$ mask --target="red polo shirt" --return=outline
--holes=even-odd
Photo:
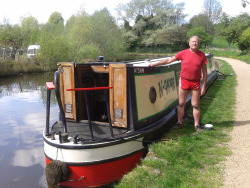
[[[201,78],[201,72],[202,66],[208,62],[206,57],[204,53],[202,51],[198,50],[195,52],[191,52],[191,50],[190,49],[186,49],[176,54],[175,57],[179,60],[181,60],[181,70],[180,77],[181,77],[187,80],[200,80]]]

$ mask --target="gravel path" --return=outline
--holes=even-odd
[[[224,180],[224,188],[250,188],[250,65],[241,61],[229,58],[216,57],[214,58],[224,60],[230,64],[236,73],[237,79],[238,84],[236,88],[237,93],[236,100],[236,112],[234,126],[232,131],[230,132],[231,140],[228,144],[233,153],[227,159],[225,163]]]

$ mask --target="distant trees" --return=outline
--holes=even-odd
[[[13,43],[18,44],[18,48],[26,49],[28,45],[38,43],[41,47],[39,56],[34,61],[39,65],[54,68],[59,61],[73,61],[78,62],[87,59],[94,61],[98,55],[102,55],[110,60],[119,58],[126,49],[122,35],[122,31],[118,26],[113,18],[107,9],[102,9],[104,10],[97,11],[92,15],[87,14],[84,10],[79,11],[76,15],[73,15],[64,25],[64,20],[60,12],[53,12],[50,16],[47,23],[43,24],[39,24],[36,18],[31,16],[22,18],[20,25],[9,25],[7,19],[4,24],[0,24],[0,47],[4,47],[6,41],[13,41]]]
[[[249,54],[250,48],[250,27],[249,27],[245,30],[244,30],[239,38],[238,45],[240,50],[242,50],[245,54]]]
[[[30,16],[22,19],[21,26],[22,45],[22,46],[26,47],[30,44],[33,44],[38,42],[39,38],[39,24],[36,18]]]
[[[146,0],[148,1],[140,0],[133,0],[126,4],[120,4],[117,9],[119,17],[124,23],[124,36],[129,50],[138,50],[145,47],[150,49],[155,48],[167,47],[170,49],[179,49],[185,39],[187,30],[180,25],[184,23],[184,19],[186,15],[183,14],[184,5],[183,3],[175,4],[168,0]]]
[[[204,0],[204,3],[203,8],[204,6],[203,14],[207,17],[208,21],[204,23],[206,23],[206,28],[205,28],[209,35],[213,34],[213,30],[214,24],[218,23],[220,20],[222,13],[222,7],[219,1],[217,0]]]
[[[187,34],[187,38],[189,38],[193,36],[199,36],[201,45],[201,47],[205,48],[211,44],[213,39],[212,35],[209,35],[205,30],[203,27],[195,27],[191,29],[190,29]]]
[[[69,42],[65,37],[65,33],[64,20],[60,12],[53,12],[50,16],[47,23],[41,26],[39,38],[38,42],[41,47],[40,51],[39,62],[42,62],[43,65],[47,67],[54,68],[56,67],[56,63],[58,62],[67,61],[71,61],[70,52]]]
[[[102,55],[111,59],[115,59],[121,56],[122,53],[126,50],[124,41],[122,37],[122,33],[120,29],[115,22],[114,18],[112,17],[107,9],[102,9],[104,10],[96,11],[92,16],[88,15],[84,10],[79,12],[78,14],[73,16],[67,21],[66,28],[66,36],[70,42],[71,46],[71,52],[76,59],[79,60],[84,58],[94,59],[92,58],[97,56]]]
[[[121,57],[125,51],[142,52],[167,52],[178,51],[187,47],[189,37],[193,35],[198,35],[204,48],[212,44],[213,36],[222,36],[228,43],[228,50],[232,43],[238,43],[240,49],[245,52],[249,51],[249,37],[250,17],[248,13],[241,14],[234,17],[230,17],[222,12],[222,8],[218,0],[204,0],[204,8],[199,14],[194,16],[186,23],[186,16],[183,12],[185,5],[184,3],[174,4],[172,0],[132,0],[126,4],[121,4],[117,7],[118,15],[118,23],[106,8],[95,12],[91,15],[82,9],[65,22],[60,12],[53,12],[50,16],[47,23],[43,24],[39,24],[36,18],[30,16],[22,18],[21,23],[14,25],[10,25],[6,19],[0,25],[0,44],[2,48],[7,43],[15,44],[13,49],[24,48],[31,44],[37,43],[41,45],[40,55],[36,61],[39,66],[48,66],[55,67],[57,62],[62,61],[70,61],[79,62],[91,60],[95,60],[97,56],[102,55],[111,60],[115,60]],[[243,4],[249,2],[242,0]]]
[[[216,25],[216,31],[217,35],[223,36],[226,40],[228,43],[228,49],[230,49],[231,42],[232,43],[237,43],[239,40],[239,38],[244,30],[250,26],[250,18],[249,14],[245,13],[243,13],[236,17],[232,17],[232,18],[225,14],[224,13],[221,22]]]

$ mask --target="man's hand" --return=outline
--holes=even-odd
[[[153,62],[148,65],[150,66],[157,66],[158,64],[158,62]]]
[[[206,91],[206,87],[202,86],[201,91],[201,96],[204,95],[205,95]]]

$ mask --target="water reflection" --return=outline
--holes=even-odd
[[[48,187],[45,180],[44,170],[45,164],[43,150],[43,145],[42,132],[45,126],[45,108],[46,94],[45,81],[53,81],[53,74],[40,74],[24,75],[5,79],[1,78],[0,81],[0,105],[1,109],[0,116],[0,134],[1,132],[0,141],[0,177],[1,187],[22,188],[32,187],[36,188],[43,187]],[[56,103],[51,103],[52,107],[51,112],[51,122],[54,121],[58,113],[58,109]]]

